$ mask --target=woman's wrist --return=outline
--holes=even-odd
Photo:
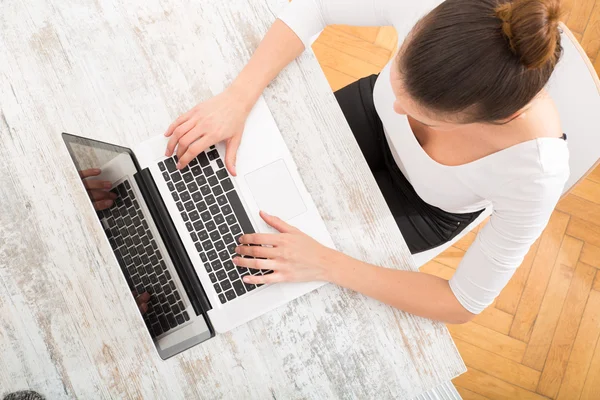
[[[253,85],[248,82],[241,81],[239,78],[232,82],[228,89],[237,100],[239,101],[245,112],[249,113],[262,93],[262,90]]]
[[[348,266],[349,257],[342,253],[333,249],[326,248],[326,253],[323,259],[323,276],[320,280],[326,281],[331,283],[338,284],[342,281],[342,277],[345,271],[345,266]]]

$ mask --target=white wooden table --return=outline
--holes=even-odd
[[[87,197],[59,135],[64,131],[130,146],[147,137],[163,132],[172,119],[193,105],[221,91],[243,66],[280,9],[281,1],[251,0],[218,1],[214,0],[94,0],[29,1],[0,0],[0,273],[0,394],[29,387],[52,399],[71,398],[245,398],[412,398],[464,372],[465,367],[444,325],[400,312],[357,293],[329,285],[230,332],[165,361],[158,357]],[[338,248],[355,257],[392,268],[414,269],[409,252],[313,55],[308,52],[286,69],[265,92],[265,97]]]

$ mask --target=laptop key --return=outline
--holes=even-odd
[[[200,217],[197,211],[193,211],[189,213],[189,216],[192,221],[195,221],[199,219]]]
[[[240,280],[236,280],[238,281],[233,282],[233,287],[237,295],[240,296],[247,292],[246,291],[245,287],[242,281]]]
[[[193,231],[193,227],[191,223],[189,222],[190,221],[186,222],[186,227],[189,232],[192,232]]]
[[[205,167],[209,165],[210,163],[205,152],[203,152],[199,154],[197,158],[200,164],[200,166]]]
[[[223,268],[223,266],[220,261],[218,259],[211,262],[212,269],[215,271],[219,270]]]
[[[170,314],[167,314],[167,319],[171,328],[175,328],[177,325],[177,323],[173,314],[172,313],[168,313]]]
[[[191,197],[189,193],[187,192],[181,192],[180,194],[181,200],[185,202],[191,199]]]
[[[221,282],[221,286],[224,291],[231,289],[232,286],[230,281],[226,280],[224,280]]]
[[[227,200],[225,196],[223,195],[217,197],[217,203],[224,208],[222,209],[224,214],[228,214],[231,212],[231,208],[227,205]],[[226,206],[229,211],[227,211],[226,213],[225,208]]]
[[[224,235],[224,234],[228,233],[229,230],[226,224],[223,224],[219,226],[219,232]]]
[[[217,293],[221,293],[222,291],[222,289],[220,285],[218,284],[220,283],[215,283],[214,286],[215,290]]]
[[[229,244],[234,242],[234,240],[231,234],[227,233],[229,234],[225,234],[222,239],[223,239],[224,243]]]
[[[226,169],[221,169],[216,172],[216,175],[219,179],[223,179],[227,177],[228,175]]]
[[[219,168],[223,168],[224,166],[223,162],[220,158],[216,160],[216,162]]]
[[[227,273],[225,271],[221,269],[222,270],[216,271],[216,276],[217,280],[221,281],[227,278]]]
[[[199,191],[194,191],[196,192],[192,193],[192,196],[191,196],[194,203],[198,203],[202,200],[202,196],[200,192]]]
[[[197,232],[201,231],[204,227],[202,221],[198,220],[193,223],[194,228]]]
[[[212,194],[205,196],[205,200],[206,202],[209,206],[215,203],[216,201],[213,195]]]
[[[206,222],[210,221],[211,220],[211,216],[209,212],[207,211],[206,211],[201,214],[201,216],[203,221]]]
[[[170,176],[167,172],[163,172],[162,175],[163,175],[163,179],[168,182],[170,181]]]
[[[202,175],[199,176],[197,175],[201,173],[201,171],[198,167],[199,172],[200,171],[198,174],[194,174],[196,175],[196,182],[198,186],[202,186],[206,184],[207,183],[206,178]]]
[[[191,201],[187,201],[184,205],[185,209],[189,212],[190,211],[195,210],[195,206],[193,202]]]
[[[198,239],[202,241],[207,240],[209,236],[207,232],[204,230],[198,230]]]
[[[171,192],[175,190],[175,188],[172,182],[167,182],[167,186],[168,188]]]
[[[211,213],[213,215],[218,214],[220,210],[218,205],[216,204],[214,204],[209,207],[210,214]]]
[[[228,290],[230,291],[225,292],[225,295],[228,301],[234,300],[233,299],[237,296],[236,295],[233,289]]]
[[[182,203],[181,202],[177,202],[176,204],[179,211],[183,211],[184,209],[184,207]]]
[[[216,227],[215,223],[213,221],[210,221],[206,222],[205,226],[208,232],[212,231],[217,228]]]
[[[217,177],[213,175],[208,178],[208,182],[211,187],[213,187],[218,184],[219,181],[218,181]]]
[[[231,191],[226,194],[237,218],[239,223],[241,226],[244,233],[246,234],[255,232],[244,208],[238,195],[235,191]]]
[[[189,320],[189,316],[187,312],[185,310],[182,314],[185,321],[188,321]]]
[[[171,174],[171,177],[174,182],[178,182],[182,181],[182,177],[180,173],[178,172],[176,172]]]
[[[219,154],[218,154],[217,150],[213,150],[209,152],[208,151],[207,155],[209,159],[210,160],[214,160],[218,158],[219,158]]]
[[[189,219],[188,215],[184,212],[181,213],[182,218],[186,223]]]
[[[211,274],[210,272],[209,277],[212,283],[216,283],[217,281],[217,280],[216,276],[212,273]]]
[[[202,245],[205,251],[208,251],[212,249],[213,247],[213,243],[209,240],[205,240],[207,241],[202,242]]]
[[[199,201],[196,206],[199,212],[203,212],[207,210],[207,206],[205,202],[203,201]]]
[[[177,189],[177,192],[181,192],[185,191],[186,187],[185,183],[181,181],[175,184],[175,188]]]
[[[231,258],[226,250],[219,252],[219,257],[223,262],[229,260]]]
[[[221,240],[217,241],[214,244],[216,250],[219,251],[223,250],[225,247],[225,245],[223,241]]]
[[[230,271],[231,270],[235,267],[231,260],[230,260],[223,262],[223,266],[224,266],[226,271]]]
[[[214,174],[212,167],[208,166],[204,168],[203,167],[203,172],[206,177],[209,177]]]
[[[164,161],[165,165],[168,171],[171,173],[177,170],[176,165],[176,163],[173,158],[169,158],[165,160]]]
[[[212,272],[212,268],[210,263],[206,262],[205,261],[204,266],[207,272]]]
[[[222,293],[219,294],[219,299],[222,304],[226,303],[227,300],[226,299],[225,295]]]
[[[200,188],[201,193],[205,196],[211,194],[211,192],[209,186],[205,185]]]
[[[225,220],[222,214],[216,214],[218,215],[214,215],[213,219],[216,224],[218,225],[222,224]]]
[[[217,254],[215,250],[211,250],[205,254],[207,255],[207,256],[210,261],[211,259],[211,261],[217,258]]]
[[[241,231],[240,227],[237,224],[230,227],[231,231],[234,235],[236,235],[241,232]]]
[[[196,242],[195,244],[196,250],[200,253],[204,251],[202,247],[200,242]]]
[[[193,165],[191,169],[192,174],[195,176],[201,175],[201,168],[197,165]],[[194,161],[193,159],[192,161]],[[191,163],[190,164],[191,166]]]
[[[162,171],[165,171],[166,169],[166,167],[163,162],[159,162],[158,165],[159,165],[159,169]]]
[[[192,174],[190,173],[184,173],[183,176],[184,181],[188,183],[193,182],[194,178]]]
[[[210,233],[210,237],[212,241],[216,241],[220,239],[220,233],[216,230],[215,230]]]
[[[159,322],[161,327],[165,332],[169,330],[170,328],[167,318],[163,315],[159,315],[158,318]]]
[[[206,253],[200,253],[201,260],[204,262],[208,261],[208,259],[206,255],[204,254]]]
[[[217,196],[222,194],[223,193],[223,189],[219,186],[217,186],[213,188],[213,193]]]
[[[227,192],[233,189],[233,185],[230,179],[228,178],[227,178],[220,182],[224,190]],[[235,207],[234,208],[235,210]]]
[[[227,275],[230,281],[232,281],[232,282],[239,278],[239,273],[238,275],[237,269],[233,269],[227,273]]]
[[[190,235],[191,237],[194,242],[198,241],[198,238],[195,232],[192,232]]]
[[[184,323],[185,322],[183,316],[180,314],[175,316],[176,320],[176,321],[178,325],[180,325]]]

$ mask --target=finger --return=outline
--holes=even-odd
[[[112,185],[110,181],[94,180],[89,180],[85,179],[87,180],[83,180],[84,187],[87,189],[111,189]]]
[[[78,171],[81,178],[86,178],[92,176],[96,176],[100,174],[101,172],[101,170],[96,168],[90,168],[92,169],[81,170],[83,171]]]
[[[298,229],[288,224],[279,218],[268,214],[264,211],[260,211],[260,215],[266,223],[276,229],[280,232],[284,233],[288,233],[297,232]]]
[[[95,210],[100,211],[109,208],[113,205],[113,201],[111,200],[105,200],[101,201],[97,201],[93,203],[94,205]]]
[[[236,176],[236,172],[235,165],[237,153],[241,140],[241,134],[236,134],[227,141],[226,148],[225,164],[227,169],[232,176]]]
[[[175,148],[178,143],[180,138],[192,128],[195,121],[190,120],[185,122],[177,127],[175,129],[170,136],[165,154],[167,156],[171,156],[173,153]]]
[[[186,132],[180,135],[176,129],[175,135],[179,135],[179,140],[177,144],[176,153],[179,159],[187,150],[191,144],[202,137],[204,133],[204,129],[200,126],[194,123]],[[187,129],[187,126],[184,128]]]
[[[193,159],[199,154],[213,144],[211,137],[203,136],[190,145],[187,150],[182,156],[178,158],[177,168],[179,169],[183,168]]]
[[[144,292],[136,298],[136,300],[138,303],[139,304],[147,303],[150,299],[150,295],[148,292]]]
[[[281,253],[280,250],[272,247],[254,246],[236,246],[236,253],[242,255],[271,259],[278,257]]]
[[[188,120],[192,113],[193,109],[190,109],[190,110],[183,114],[178,117],[168,128],[164,135],[167,137],[171,136],[174,130],[180,125],[184,122]]]
[[[265,284],[282,282],[287,281],[282,273],[275,272],[270,274],[259,276],[251,275],[247,275],[243,277],[243,282],[250,284]]]
[[[140,311],[142,314],[146,313],[148,309],[148,305],[145,303],[141,303],[143,304],[138,305],[138,307]]]
[[[279,234],[266,234],[257,233],[253,234],[248,234],[244,235],[239,238],[239,243],[244,244],[255,244],[268,245],[272,245],[276,246],[281,244],[281,238]]]
[[[114,193],[102,190],[89,190],[88,193],[92,200],[96,201],[99,200],[113,200],[117,198],[117,195]]]
[[[233,263],[238,266],[253,269],[275,270],[279,269],[276,264],[273,260],[266,259],[262,259],[244,258],[238,256],[233,258]]]

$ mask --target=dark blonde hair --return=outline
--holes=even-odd
[[[529,103],[543,88],[549,79],[562,53],[559,27],[560,5],[559,0],[516,0],[511,2],[494,0],[446,0],[421,20],[413,30],[398,64],[405,89],[419,104],[436,113],[462,114],[461,122],[498,122],[509,118]]]

